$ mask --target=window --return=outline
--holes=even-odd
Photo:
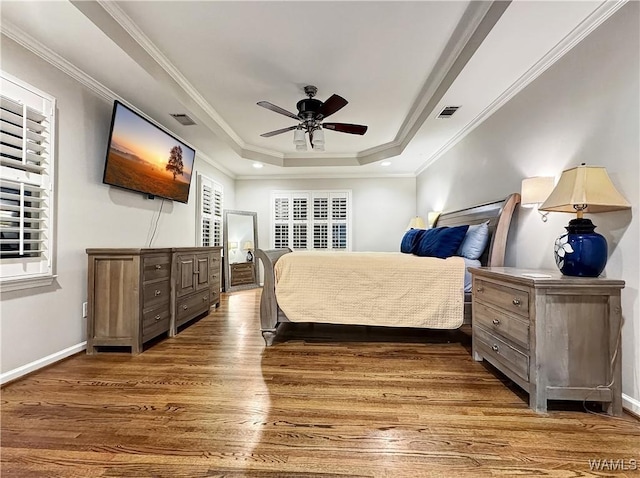
[[[50,284],[53,279],[53,192],[54,151],[55,103],[54,98],[7,74],[0,71],[0,182],[0,280],[3,290],[13,290]]]
[[[223,190],[222,186],[211,179],[199,173],[198,176],[198,204],[197,213],[198,233],[197,242],[199,246],[222,246],[222,221],[223,199]]]
[[[291,192],[272,192],[272,244],[274,248],[280,248],[289,247],[295,250],[351,250],[350,225],[350,191],[295,191]]]

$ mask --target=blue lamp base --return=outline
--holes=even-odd
[[[606,239],[601,235],[595,232],[595,227],[589,218],[572,219],[566,228],[567,232],[558,238],[555,243],[554,252],[556,263],[562,274],[570,276],[589,277],[598,277],[604,269],[607,261],[608,250]]]

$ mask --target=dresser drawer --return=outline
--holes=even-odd
[[[473,303],[473,317],[474,325],[477,324],[492,332],[500,335],[511,341],[516,343],[529,350],[529,322],[513,315],[509,315],[502,311],[493,308],[479,302]]]
[[[145,282],[160,279],[169,279],[171,267],[171,257],[168,255],[151,255],[143,257],[143,281]]]
[[[210,292],[210,303],[211,305],[218,304],[220,301],[220,293],[219,289],[214,289],[212,288]]]
[[[170,297],[170,284],[168,280],[156,282],[148,283],[143,286],[143,308],[147,308],[155,305],[159,305],[168,302]]]
[[[528,292],[482,280],[476,279],[474,283],[473,299],[477,300],[519,315],[528,318],[529,314],[529,296]]]
[[[479,326],[473,325],[473,339],[483,346],[484,351],[488,358],[492,358],[510,369],[519,376],[525,380],[529,381],[529,356],[522,351],[510,345],[500,338]]]
[[[178,300],[176,307],[176,325],[180,325],[194,317],[208,311],[210,306],[209,301],[209,297],[210,291],[209,290],[194,294],[188,297]]]
[[[143,329],[142,333],[143,341],[144,342],[160,334],[169,330],[170,324],[170,309],[169,304],[162,304],[162,305],[146,309],[143,313]]]

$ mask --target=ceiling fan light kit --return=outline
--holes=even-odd
[[[308,98],[298,101],[296,107],[298,111],[297,115],[285,109],[266,101],[259,101],[258,105],[275,112],[300,121],[298,125],[272,131],[261,135],[263,137],[269,137],[295,130],[293,142],[297,151],[307,151],[306,132],[309,136],[309,141],[314,151],[324,151],[325,142],[323,128],[339,132],[351,134],[364,135],[368,127],[364,125],[341,123],[322,123],[322,120],[335,113],[348,104],[347,100],[335,94],[323,102],[314,98],[317,92],[317,88],[311,85],[305,86],[304,91]]]

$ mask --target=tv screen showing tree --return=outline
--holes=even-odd
[[[117,101],[115,101],[103,181],[107,184],[185,203],[188,201],[193,165],[195,157],[195,150]]]

